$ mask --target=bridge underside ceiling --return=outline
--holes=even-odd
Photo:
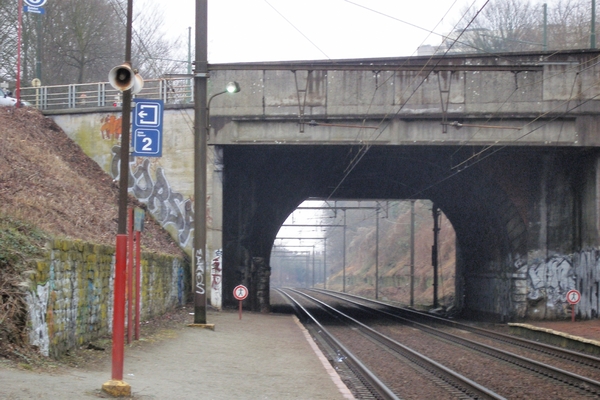
[[[255,310],[268,308],[268,285],[257,281],[260,267],[268,270],[271,249],[278,230],[290,213],[306,198],[343,199],[429,199],[439,206],[453,224],[457,239],[457,283],[464,286],[469,275],[481,273],[504,273],[507,265],[520,255],[526,255],[528,250],[528,226],[537,222],[531,211],[540,194],[540,181],[544,172],[541,168],[549,154],[570,164],[577,171],[577,150],[505,148],[485,157],[472,157],[480,149],[469,147],[431,146],[281,146],[223,146],[223,291],[225,303],[232,303],[231,292],[235,285],[244,282],[254,288],[255,297],[250,299],[251,307]],[[478,302],[482,299],[465,296],[465,303]],[[261,274],[263,281],[268,275],[268,271]]]

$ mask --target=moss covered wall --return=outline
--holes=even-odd
[[[108,246],[96,245],[79,241],[55,240],[48,246],[46,258],[37,262],[37,268],[31,274],[29,291],[27,297],[30,324],[29,329],[31,343],[39,347],[41,353],[55,357],[71,349],[112,333],[112,316],[114,296],[113,287],[115,260],[115,248]],[[169,256],[142,252],[141,269],[141,320],[146,319],[163,313],[183,303],[189,290],[189,264],[185,260]]]

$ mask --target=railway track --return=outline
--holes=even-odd
[[[414,388],[407,390],[407,386],[412,386],[416,378],[405,379],[406,375],[394,375],[385,370],[398,368],[394,364],[408,366],[431,386],[444,389],[445,395],[437,394],[435,398],[505,398],[537,396],[560,398],[575,398],[600,397],[600,359],[590,356],[451,321],[369,300],[327,291],[299,291],[286,289],[283,293],[306,310],[317,315],[321,328],[336,336],[348,352],[359,352],[369,346],[368,352],[362,351],[361,362],[371,368],[374,374],[399,398],[426,398],[420,395],[413,396]],[[378,368],[378,360],[385,360],[386,368]],[[390,354],[394,354],[395,362],[390,359]],[[398,379],[406,383],[399,386]]]
[[[333,318],[339,321],[343,320],[347,324],[359,327],[361,334],[378,344],[382,352],[391,351],[401,358],[420,374],[426,375],[429,382],[434,384],[445,392],[445,398],[478,399],[505,399],[499,395],[411,349],[373,330],[366,325],[350,317],[319,300],[298,291],[288,289],[278,291],[295,304],[299,316],[303,321],[312,320],[319,328],[318,332],[328,337],[325,341],[333,345],[333,353],[341,355],[338,359],[346,360],[359,368],[351,368],[356,375],[355,380],[360,382],[369,381],[369,377],[377,375],[338,339],[325,326],[319,319],[329,320]],[[351,387],[357,398],[399,399],[404,397],[384,383],[381,379],[377,378],[377,385],[370,384],[357,388]],[[306,299],[313,303],[307,304]],[[320,310],[314,310],[320,306]]]
[[[472,333],[482,338],[489,338],[488,344],[496,342],[495,346],[506,344],[505,348],[511,348],[516,351],[526,351],[532,355],[538,352],[538,358],[547,360],[556,359],[567,361],[573,364],[588,367],[584,370],[590,375],[594,375],[595,380],[600,380],[600,358],[596,356],[566,349],[539,342],[526,339],[463,323],[407,308],[401,307],[355,295],[324,290],[311,289],[315,292],[326,294],[335,298],[352,301],[355,305],[364,305],[372,312],[374,306],[377,312],[381,311],[393,318],[398,318],[405,323],[411,323],[421,322],[427,326],[441,326],[450,328],[459,336],[465,336],[463,332]]]

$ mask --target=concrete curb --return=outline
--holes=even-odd
[[[582,351],[591,354],[600,355],[600,342],[549,329],[521,323],[509,323],[510,333],[532,340],[540,340],[558,347],[566,348],[571,350]]]

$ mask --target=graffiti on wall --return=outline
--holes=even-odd
[[[38,347],[41,354],[45,356],[49,356],[49,350],[50,340],[47,321],[46,319],[50,289],[50,283],[48,282],[42,285],[37,285],[36,291],[29,291],[26,296],[31,327],[29,331],[30,341],[31,344]]]
[[[536,259],[528,263],[526,273],[526,305],[516,305],[526,309],[526,316],[534,318],[544,318],[548,319],[565,318],[570,315],[571,309],[566,298],[567,291],[574,289],[581,291],[581,299],[576,308],[576,314],[585,319],[590,318],[598,318],[600,314],[600,251],[593,249],[589,249],[567,255],[557,254],[545,259]],[[519,289],[516,285],[514,294],[518,294]]]
[[[551,257],[547,261],[539,260],[535,260],[529,267],[528,271],[529,287],[528,299],[536,301],[545,297],[547,306],[551,306],[566,302],[565,296],[568,291],[575,287],[575,275],[572,266],[572,256],[556,255]]]
[[[215,251],[214,256],[211,263],[211,305],[217,308],[221,308],[222,302],[222,248]]]
[[[122,124],[122,120],[120,116],[118,117],[112,114],[105,116],[101,118],[101,130],[102,138],[106,140],[116,140],[120,138],[121,134]]]
[[[173,300],[176,299],[178,305],[184,305],[184,269],[179,259],[174,259],[172,265],[172,271],[171,278],[172,276],[171,287],[171,297]]]
[[[195,291],[198,294],[205,294],[206,292],[204,279],[205,271],[205,262],[202,250],[198,249],[195,253],[195,261],[196,259],[195,268],[195,274],[196,278]]]
[[[164,227],[171,225],[177,228],[179,245],[184,248],[190,240],[193,227],[194,214],[192,201],[184,198],[182,194],[177,192],[172,189],[167,179],[163,168],[157,166],[155,174],[156,179],[152,179],[151,172],[151,161],[147,158],[137,158],[133,157],[130,161],[129,176],[129,189],[135,196],[139,200],[146,204],[150,212],[159,223]],[[112,146],[113,158],[111,168],[111,173],[114,179],[118,179],[120,171],[120,146]]]

